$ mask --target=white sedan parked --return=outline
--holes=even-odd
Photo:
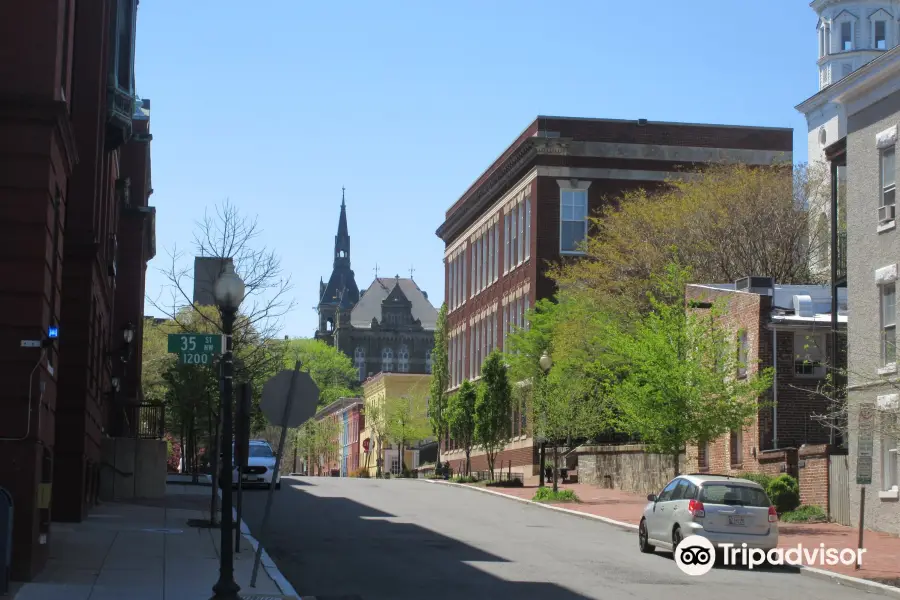
[[[722,544],[733,544],[738,548],[745,542],[748,548],[771,549],[778,546],[777,512],[760,484],[745,479],[716,475],[692,474],[677,477],[666,485],[659,495],[650,494],[639,527],[639,546],[642,553],[653,553],[657,547],[674,552],[683,539],[693,535],[705,537],[715,546]]]
[[[275,454],[268,442],[264,440],[250,440],[249,445],[249,454],[247,462],[248,466],[244,471],[242,478],[244,487],[251,485],[261,485],[267,487],[272,484],[276,459]],[[238,479],[238,470],[235,465],[232,475],[232,485],[237,487]],[[276,490],[281,488],[281,477],[280,472],[275,482]]]

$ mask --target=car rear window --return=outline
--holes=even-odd
[[[766,507],[770,506],[769,498],[762,489],[748,486],[726,483],[705,483],[701,489],[700,501],[704,503],[727,505],[758,507]]]

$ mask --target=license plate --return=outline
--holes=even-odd
[[[244,480],[247,481],[256,482],[254,481],[258,481],[261,479],[259,477],[249,476],[244,476]]]
[[[734,516],[729,516],[729,524],[731,525],[744,526],[745,524],[743,515],[736,515]]]

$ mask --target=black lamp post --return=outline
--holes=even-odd
[[[543,487],[545,483],[545,466],[546,462],[545,457],[545,446],[546,442],[542,440],[540,443],[540,453],[539,468],[540,472],[539,477],[539,486]],[[552,366],[552,359],[546,350],[545,350],[539,360],[539,365],[543,373],[545,378]]]
[[[232,334],[236,313],[243,299],[245,290],[244,283],[234,271],[233,265],[229,262],[225,266],[225,270],[216,281],[214,285],[214,296],[222,318],[225,346],[222,357],[223,381],[220,408],[222,416],[222,464],[218,474],[222,491],[220,567],[220,577],[213,587],[214,595],[211,600],[239,600],[239,585],[234,581],[233,524],[231,484],[232,471],[233,433],[232,413],[233,385],[233,355]]]

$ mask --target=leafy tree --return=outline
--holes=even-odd
[[[321,474],[326,461],[337,454],[339,447],[340,424],[333,418],[327,417],[319,420],[309,420],[298,429],[297,438],[297,445],[307,459],[310,471],[315,464],[316,474]]]
[[[359,392],[358,383],[358,373],[350,358],[337,349],[323,341],[312,339],[297,338],[283,341],[283,367],[293,369],[297,360],[301,361],[301,369],[308,372],[320,390],[319,407],[323,407],[340,398],[356,396]]]
[[[430,388],[430,398],[428,413],[432,431],[438,440],[437,453],[437,463],[440,464],[440,449],[448,431],[447,416],[447,395],[446,390],[449,384],[448,347],[447,314],[447,306],[444,302],[439,312],[434,334],[434,346],[432,352],[432,374]]]
[[[607,327],[606,340],[609,350],[620,362],[622,369],[621,378],[607,388],[615,404],[620,430],[637,433],[653,450],[673,456],[677,475],[679,454],[687,444],[696,444],[719,437],[732,430],[744,428],[761,407],[758,399],[772,384],[771,370],[756,371],[743,378],[737,376],[738,364],[734,334],[720,323],[721,308],[716,306],[707,314],[685,309],[684,301],[663,302],[651,293],[650,312],[635,319],[633,328]],[[684,298],[684,287],[690,276],[690,270],[671,263],[653,285],[670,298]]]
[[[485,450],[491,479],[493,479],[496,454],[503,447],[510,437],[510,417],[512,405],[511,387],[507,375],[507,369],[503,361],[503,355],[495,349],[487,358],[482,366],[482,379],[474,410],[475,431],[474,436],[475,443],[480,444]]]
[[[456,394],[450,397],[447,410],[448,425],[450,434],[456,442],[462,446],[466,457],[465,464],[466,475],[470,474],[471,469],[470,456],[474,443],[475,429],[475,408],[478,392],[476,387],[470,381],[464,380]]]
[[[376,460],[376,477],[380,478],[382,474],[383,443],[387,437],[388,418],[386,413],[384,401],[380,400],[378,401],[372,400],[366,402],[363,410],[366,427],[371,430],[374,438],[374,446],[369,454],[374,453]]]
[[[653,191],[637,190],[617,199],[592,220],[593,234],[585,241],[585,259],[558,264],[550,273],[560,289],[591,298],[608,310],[627,311],[637,305],[645,312],[650,309],[647,292],[662,293],[653,284],[655,277],[663,273],[674,252],[679,263],[691,267],[698,281],[731,281],[749,274],[774,277],[780,283],[809,283],[819,278],[822,256],[827,256],[828,220],[822,221],[819,211],[807,210],[810,200],[820,196],[829,181],[825,171],[800,165],[792,174],[789,165],[776,164],[771,166],[716,165],[684,181],[673,181],[664,188]]]
[[[386,422],[385,431],[387,437],[398,449],[401,471],[405,470],[404,461],[404,450],[408,445],[426,438],[430,434],[431,430],[427,414],[427,396],[423,391],[413,388],[410,392],[398,397],[389,397],[385,399],[384,406]]]

